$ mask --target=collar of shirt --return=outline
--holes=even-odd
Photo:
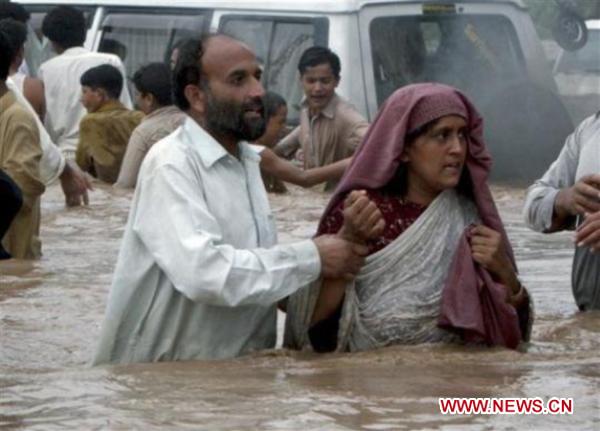
[[[217,141],[193,119],[188,116],[183,125],[183,132],[189,143],[191,148],[201,159],[207,168],[212,167],[218,161],[226,157],[235,157],[228,153],[222,145]],[[259,154],[252,150],[246,142],[243,141],[238,143],[239,154],[241,159],[248,159],[255,162],[259,162],[260,158]]]
[[[334,94],[326,106],[319,112],[318,116],[322,115],[332,120],[335,116],[337,104],[339,103],[339,97],[336,92]],[[301,102],[301,106],[306,109],[308,114],[308,103],[305,96]]]
[[[81,54],[91,52],[86,48],[82,46],[78,46],[76,47],[72,47],[65,50],[61,55],[70,56],[76,56]]]
[[[116,100],[110,100],[106,102],[96,111],[95,110],[96,113],[113,111],[120,110],[127,110],[127,109],[120,101]]]
[[[17,102],[15,94],[10,90],[8,92],[3,95],[0,99],[0,113],[3,113],[11,106],[16,102]]]
[[[167,106],[161,107],[151,112],[145,116],[145,120],[152,118],[163,116],[168,116],[182,113],[182,112],[179,108],[174,105],[171,105]]]

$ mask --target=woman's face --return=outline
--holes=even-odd
[[[421,135],[404,150],[402,159],[407,165],[408,180],[407,198],[418,203],[428,204],[441,192],[447,189],[456,187],[459,182],[465,162],[467,150],[467,125],[464,118],[454,115],[450,115],[441,118],[423,134]]]

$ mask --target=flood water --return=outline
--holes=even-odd
[[[499,187],[493,189],[516,253],[522,277],[534,299],[537,317],[531,343],[525,352],[457,346],[431,346],[395,347],[357,354],[331,354],[319,356],[276,350],[227,361],[144,364],[90,368],[89,364],[97,338],[131,196],[97,184],[88,208],[65,209],[59,187],[53,185],[43,197],[42,235],[44,256],[39,262],[0,262],[0,428],[36,430],[154,429],[233,430],[383,430],[428,429],[472,430],[485,429],[600,430],[600,313],[578,313],[570,291],[572,234],[539,235],[528,230],[520,219],[524,189]],[[574,415],[507,415],[445,416],[440,413],[437,397],[573,397]],[[329,196],[292,187],[287,195],[271,196],[282,243],[311,236]]]

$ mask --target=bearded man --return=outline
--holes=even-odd
[[[276,302],[320,277],[354,277],[362,264],[367,249],[334,236],[326,236],[285,245],[276,245],[276,232],[259,168],[260,156],[245,143],[260,138],[265,129],[263,101],[264,90],[260,82],[261,70],[254,54],[246,45],[223,35],[211,35],[198,40],[190,40],[181,46],[174,74],[174,92],[177,106],[187,114],[184,124],[151,148],[142,165],[114,276],[99,344],[94,363],[119,363],[227,358],[274,346],[276,338]]]

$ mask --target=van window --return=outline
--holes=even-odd
[[[288,123],[297,124],[299,120],[300,104],[303,94],[299,81],[297,66],[300,57],[304,50],[316,44],[327,44],[328,21],[324,18],[298,18],[228,15],[221,20],[220,30],[224,33],[243,41],[253,48],[259,61],[264,66],[263,83],[265,89],[279,93],[285,98],[288,104]]]
[[[480,95],[489,91],[495,91],[505,83],[520,79],[525,73],[524,63],[514,28],[509,20],[501,16],[455,15],[444,14],[438,15],[383,17],[372,19],[370,26],[370,34],[377,99],[379,106],[396,89],[409,83],[432,81],[441,82],[457,87],[475,99]]]
[[[128,10],[109,9],[102,22],[102,34],[97,51],[115,53],[121,58],[126,68],[128,76],[132,76],[140,67],[148,63],[168,61],[172,45],[182,38],[200,36],[208,24],[209,20],[206,11],[195,9],[162,9],[127,11]]]

